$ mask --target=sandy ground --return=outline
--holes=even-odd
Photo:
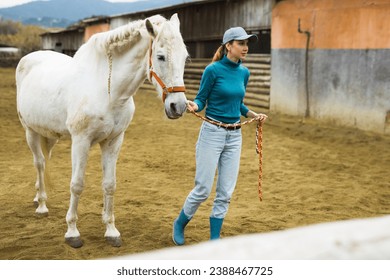
[[[140,92],[135,96],[136,110],[134,119],[127,131],[117,168],[117,191],[115,195],[116,224],[122,235],[123,245],[119,248],[113,248],[106,244],[103,237],[105,228],[101,220],[102,202],[100,152],[98,146],[92,147],[86,175],[86,187],[80,200],[78,227],[85,245],[79,249],[70,248],[64,241],[66,226],[65,217],[69,201],[69,185],[71,172],[70,141],[62,141],[54,148],[49,167],[51,183],[48,193],[49,216],[44,218],[37,217],[32,203],[35,193],[34,185],[36,176],[31,155],[24,137],[24,131],[17,118],[15,100],[14,69],[0,68],[0,92],[1,96],[0,123],[1,178],[0,183],[0,259],[94,259],[135,253],[174,246],[171,240],[172,223],[192,187],[195,168],[195,146],[201,121],[189,114],[178,120],[170,121],[164,115],[162,105],[156,96]],[[263,178],[264,200],[260,203],[257,194],[258,159],[255,150],[255,124],[243,128],[243,149],[238,182],[222,232],[223,237],[259,232],[269,232],[303,225],[354,218],[379,216],[390,213],[390,183],[389,179],[390,155],[390,137],[361,131],[349,128],[336,127],[309,120],[271,114],[264,127],[264,157]],[[196,244],[209,238],[208,218],[215,192],[202,206],[186,229],[186,244]]]

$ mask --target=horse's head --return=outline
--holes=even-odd
[[[151,37],[151,44],[149,52],[149,78],[161,95],[165,106],[165,112],[168,118],[173,119],[181,117],[185,111],[187,100],[185,95],[184,78],[184,69],[186,60],[188,56],[187,50],[180,32],[180,23],[177,14],[174,14],[169,21],[161,22],[157,24],[153,22],[153,17],[146,20],[146,27]]]

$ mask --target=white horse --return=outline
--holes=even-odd
[[[37,205],[36,214],[47,215],[45,184],[44,185],[45,158],[42,148],[47,148],[49,159],[53,147],[59,139],[70,137],[72,141],[72,176],[70,184],[70,205],[66,217],[68,227],[64,240],[71,246],[77,248],[83,245],[76,223],[79,198],[84,188],[84,176],[89,151],[92,145],[99,143],[102,151],[102,157],[104,204],[102,218],[106,226],[105,239],[113,246],[121,246],[120,234],[114,224],[113,198],[116,187],[116,163],[123,140],[125,131],[132,119],[135,110],[133,95],[144,81],[148,77],[162,96],[167,117],[173,119],[182,116],[186,109],[186,98],[183,78],[184,68],[188,53],[180,33],[178,16],[174,14],[169,21],[158,14],[145,20],[135,21],[111,31],[95,34],[77,51],[73,58],[62,54],[50,51],[40,51],[29,54],[22,58],[16,69],[17,99],[17,109],[20,120],[26,132],[27,143],[33,154],[34,164],[37,170],[36,193],[34,201]]]

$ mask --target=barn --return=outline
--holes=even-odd
[[[119,15],[111,17],[111,28],[115,28],[133,20],[145,18],[156,14],[160,14],[168,18],[174,13],[178,13],[181,24],[181,31],[192,58],[211,58],[215,50],[219,47],[224,31],[230,27],[237,26],[243,26],[248,33],[256,34],[260,40],[256,43],[250,46],[250,52],[258,54],[270,54],[271,12],[275,2],[274,0],[205,0],[189,2],[170,7],[136,13]]]
[[[41,34],[42,44],[42,49],[47,50],[52,50],[60,52],[68,55],[73,56],[80,46],[88,40],[93,34],[110,30],[109,17],[102,16],[100,17],[93,17],[84,19],[79,22],[75,24],[70,26],[64,30],[51,31]]]
[[[74,27],[58,33],[48,33],[43,36],[44,49],[58,49],[58,45],[62,47],[62,52],[73,53],[94,32],[112,29],[131,21],[158,14],[168,17],[177,12],[181,22],[181,30],[192,59],[186,66],[185,77],[188,97],[193,98],[197,91],[203,68],[210,62],[210,58],[220,43],[224,30],[233,26],[242,26],[250,33],[258,35],[259,41],[249,46],[251,54],[245,62],[251,73],[245,103],[259,111],[280,113],[297,116],[315,118],[337,125],[352,127],[384,134],[390,134],[390,72],[389,63],[390,35],[390,23],[385,19],[390,11],[390,0],[348,0],[344,1],[326,0],[205,0],[188,2],[178,5],[158,9],[86,20],[78,28]],[[68,47],[66,41],[69,36],[73,36],[73,45]],[[146,82],[142,90],[153,90],[152,86]]]
[[[390,24],[388,17],[390,10],[390,0],[346,0],[342,1],[330,0],[285,0],[276,4],[272,12],[272,58],[271,111],[288,114],[315,118],[339,125],[358,128],[379,133],[390,134]]]

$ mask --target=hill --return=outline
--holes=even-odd
[[[84,18],[94,16],[106,16],[118,14],[135,12],[174,5],[189,1],[177,0],[161,0],[157,1],[147,0],[143,0],[135,2],[125,3],[114,3],[101,0],[47,0],[45,1],[36,1],[12,7],[0,9],[0,19],[8,19],[21,22],[25,24],[31,24],[46,27],[65,27]]]

